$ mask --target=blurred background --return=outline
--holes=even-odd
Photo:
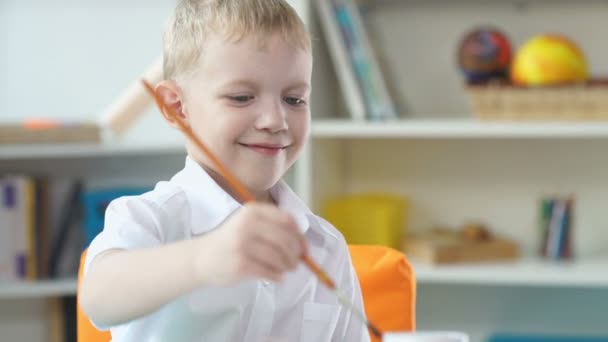
[[[314,36],[313,123],[309,145],[286,178],[308,205],[342,231],[350,244],[382,244],[404,251],[415,268],[417,281],[417,326],[419,330],[455,330],[467,332],[474,341],[557,341],[608,340],[604,311],[608,298],[608,178],[608,163],[604,156],[608,141],[608,47],[607,42],[608,1],[596,0],[367,0],[290,0]],[[103,209],[112,198],[145,191],[182,168],[185,154],[181,136],[166,125],[152,106],[120,137],[98,123],[106,111],[161,54],[162,27],[174,4],[173,0],[130,1],[1,0],[0,9],[0,135],[0,188],[3,200],[0,210],[0,331],[3,341],[75,341],[75,298],[79,255],[103,225]]]

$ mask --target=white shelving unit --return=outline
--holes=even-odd
[[[608,139],[608,123],[598,122],[587,123],[573,122],[530,123],[512,122],[487,122],[470,119],[448,120],[402,120],[394,122],[378,122],[320,119],[312,121],[311,134],[312,139],[408,139],[412,138],[435,139]],[[50,159],[63,158],[86,158],[128,156],[150,156],[168,154],[184,154],[185,150],[181,140],[170,142],[138,142],[133,144],[116,142],[109,142],[97,144],[44,144],[0,145],[0,160]]]
[[[525,259],[513,262],[488,263],[477,265],[458,265],[436,266],[412,262],[416,272],[416,278],[419,284],[444,284],[493,286],[500,285],[531,287],[597,288],[602,289],[608,287],[608,275],[605,271],[608,260],[602,257],[601,259],[589,260],[579,262],[561,261],[550,261],[538,259]],[[76,295],[77,279],[73,278],[55,280],[0,282],[0,299],[31,298],[39,298]],[[564,277],[565,273],[569,277]]]
[[[17,160],[22,159],[63,158],[87,158],[104,157],[153,155],[177,153],[185,153],[183,144],[178,141],[173,142],[145,142],[129,143],[109,142],[97,144],[46,144],[0,145],[0,160],[5,159]]]
[[[608,138],[608,123],[598,122],[583,123],[577,122],[551,122],[547,123],[511,122],[487,122],[471,119],[447,120],[417,120],[413,119],[394,122],[378,122],[339,120],[320,120],[313,122],[311,131],[313,138],[431,138],[444,139],[453,138],[496,139],[508,138],[512,139],[525,138],[535,139],[558,138],[562,139],[575,138],[591,139],[596,138]]]
[[[493,286],[553,287],[564,288],[590,288],[603,289],[608,288],[608,274],[604,271],[608,263],[608,258],[589,260],[574,262],[560,262],[535,259],[525,259],[514,262],[492,263],[477,265],[467,265],[433,266],[414,263],[413,265],[416,271],[416,278],[420,284],[443,284]]]
[[[394,122],[370,122],[339,120],[323,114],[343,113],[338,83],[331,76],[333,69],[322,41],[317,47],[314,91],[317,117],[312,126],[310,143],[296,167],[296,190],[317,213],[328,198],[346,193],[388,192],[404,196],[410,201],[408,231],[425,230],[436,224],[456,226],[469,219],[484,221],[495,232],[520,242],[524,258],[515,262],[448,266],[429,266],[414,262],[418,286],[417,311],[418,330],[463,330],[469,333],[473,342],[480,342],[496,331],[549,334],[588,335],[608,335],[608,330],[600,318],[608,292],[608,223],[605,217],[608,207],[608,162],[604,156],[608,143],[608,122],[483,122],[472,119],[456,59],[456,47],[465,32],[476,26],[490,23],[506,31],[516,48],[532,35],[548,31],[559,31],[576,39],[587,55],[593,74],[607,74],[604,61],[608,59],[608,49],[594,43],[594,31],[602,30],[608,10],[608,3],[595,1],[570,2],[564,1],[388,1],[366,1],[366,19],[376,48],[386,66],[396,98],[407,112],[403,120]],[[542,196],[572,193],[576,195],[574,248],[576,255],[574,261],[557,263],[535,257],[540,240],[537,224],[538,201]],[[309,18],[315,29],[315,18]]]
[[[525,259],[513,262],[488,263],[477,265],[458,265],[436,266],[413,262],[418,283],[422,285],[429,284],[444,284],[490,286],[537,287],[580,288],[589,288],[602,289],[608,287],[608,275],[605,271],[608,259],[602,258],[577,262],[565,261],[560,262],[535,259]],[[24,282],[0,282],[0,299],[33,298],[39,298],[76,295],[77,279],[73,278]],[[569,277],[564,277],[565,273]]]

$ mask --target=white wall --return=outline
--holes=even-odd
[[[29,117],[48,117],[79,120],[95,120],[120,92],[141,74],[162,52],[162,28],[174,2],[170,0],[128,1],[111,0],[107,1],[82,0],[78,1],[58,0],[2,0],[0,4],[0,40],[3,46],[0,56],[0,121],[19,120]],[[173,138],[176,134],[166,126],[153,108],[134,128],[126,138],[140,140]]]

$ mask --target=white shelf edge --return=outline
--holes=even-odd
[[[608,288],[608,274],[604,271],[608,265],[608,259],[585,260],[568,262],[555,262],[536,259],[524,259],[519,261],[500,263],[431,266],[412,262],[418,284],[471,285],[492,286],[560,287],[583,288]],[[52,280],[0,282],[0,299],[29,298],[43,298],[75,295],[77,291],[77,279],[73,278]]]
[[[608,259],[601,259],[559,262],[536,259],[523,259],[518,261],[499,263],[474,264],[458,265],[430,265],[420,264],[412,261],[418,284],[443,284],[466,285],[511,286],[556,287],[589,288],[608,288],[608,274],[604,271],[608,265]]]
[[[447,138],[608,138],[608,122],[487,122],[470,119],[438,120],[403,120],[383,122],[378,122],[343,120],[319,120],[312,120],[311,137],[316,138]]]
[[[27,298],[43,298],[48,297],[71,296],[76,294],[78,285],[76,278],[64,278],[60,279],[45,280],[29,281],[0,281],[0,299]]]
[[[77,144],[49,144],[43,145],[39,144],[25,145],[27,144],[11,145],[0,145],[0,159],[24,159],[47,158],[67,158],[90,157],[126,156],[133,155],[147,155],[185,153],[184,145],[180,142],[170,142],[168,143],[136,143],[132,144],[124,143]]]
[[[432,138],[436,139],[449,138],[482,138],[486,139],[505,138],[608,138],[608,122],[549,122],[545,123],[501,122],[487,122],[465,119],[458,120],[402,120],[391,122],[376,122],[341,120],[312,120],[311,138]],[[183,142],[176,140],[161,142],[118,142],[108,141],[98,144],[36,144],[0,145],[0,159],[75,158],[170,154],[185,153]]]

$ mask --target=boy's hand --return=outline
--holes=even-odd
[[[276,281],[280,281],[283,273],[295,269],[306,250],[306,240],[291,215],[269,204],[254,203],[246,205],[230,217],[216,230],[200,238],[203,243],[201,253],[197,253],[195,264],[197,276],[205,284],[220,286],[231,285],[246,278],[262,278]]]

